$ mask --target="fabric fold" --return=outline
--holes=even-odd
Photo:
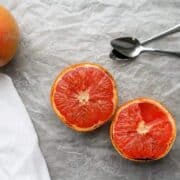
[[[0,73],[0,137],[1,141],[0,146],[0,179],[5,180],[50,180],[50,179],[46,163],[40,149],[37,136],[35,130],[26,110],[13,84],[11,79],[6,75]]]

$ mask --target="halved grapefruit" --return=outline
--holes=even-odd
[[[73,65],[65,69],[59,74],[54,83],[52,87],[51,94],[51,103],[54,110],[58,117],[67,125],[71,128],[75,130],[84,132],[93,130],[102,125],[110,119],[114,113],[116,109],[118,97],[115,82],[113,78],[108,71],[99,65],[90,63],[82,63],[80,64]]]
[[[159,159],[163,157],[168,153],[172,146],[175,140],[176,134],[176,128],[174,119],[164,106],[155,100],[148,98],[139,98],[128,102],[123,105],[118,109],[114,118],[111,125],[110,131],[110,135],[112,143],[116,150],[125,158],[132,160],[138,161],[155,160]]]

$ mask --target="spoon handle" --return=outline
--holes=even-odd
[[[174,55],[180,57],[180,52],[176,51],[162,50],[150,48],[146,48],[144,47],[142,51],[143,52],[154,52],[163,53],[171,55]]]
[[[180,24],[179,24],[177,25],[176,25],[158,34],[153,36],[146,40],[141,42],[142,46],[143,45],[152,41],[156,39],[158,39],[166,35],[168,35],[172,33],[174,33],[180,31]]]

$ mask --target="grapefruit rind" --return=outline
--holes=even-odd
[[[52,107],[56,114],[63,123],[70,128],[79,132],[87,132],[92,131],[96,129],[106,123],[114,114],[116,110],[118,102],[118,96],[117,89],[115,81],[113,77],[105,68],[98,64],[86,62],[82,62],[84,63],[75,64],[68,67],[61,71],[58,75],[54,81],[51,89],[50,98],[51,103]],[[113,86],[113,99],[112,99],[114,107],[113,108],[112,114],[110,116],[107,120],[99,122],[100,123],[96,124],[95,125],[88,128],[81,128],[75,125],[70,124],[67,122],[65,117],[58,111],[54,102],[53,99],[55,91],[55,89],[59,81],[62,77],[64,75],[69,71],[70,71],[78,67],[83,67],[81,66],[85,67],[84,66],[97,68],[101,70],[105,73],[111,78]]]
[[[172,147],[175,141],[176,137],[176,126],[175,121],[171,114],[165,107],[166,106],[162,105],[163,104],[151,98],[146,97],[142,97],[140,98],[136,98],[138,99],[131,100],[121,105],[116,112],[116,113],[113,120],[112,121],[110,128],[110,138],[113,146],[118,153],[124,158],[132,161],[139,162],[146,162],[151,161],[158,160],[164,157],[168,154]],[[113,139],[112,134],[113,136],[113,131],[114,125],[120,112],[127,107],[132,104],[139,103],[143,103],[141,102],[146,102],[154,104],[159,107],[162,111],[166,113],[170,122],[172,126],[173,132],[171,139],[169,143],[169,146],[165,152],[160,156],[154,159],[142,160],[137,159],[133,159],[129,157],[124,153],[120,150],[118,148],[116,144]]]

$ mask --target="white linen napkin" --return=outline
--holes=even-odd
[[[0,73],[0,180],[50,180],[48,170],[46,164],[39,147],[38,142],[37,136],[31,121],[25,108],[10,78],[6,75]]]

